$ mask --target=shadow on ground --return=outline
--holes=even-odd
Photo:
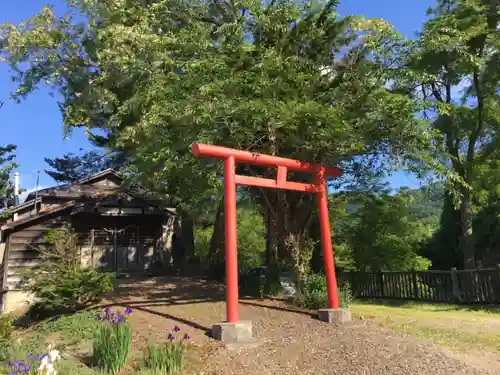
[[[195,277],[188,278],[184,277],[168,276],[170,277],[137,277],[125,279],[119,279],[115,280],[114,291],[106,296],[110,299],[116,300],[118,299],[123,300],[131,296],[141,297],[149,300],[162,299],[173,299],[177,301],[202,299],[221,300],[225,298],[225,289],[223,284],[214,283],[203,278]]]
[[[135,277],[131,279],[116,279],[115,290],[106,296],[106,302],[92,308],[95,309],[102,309],[106,306],[121,306],[130,308],[187,325],[195,329],[205,332],[206,335],[211,336],[211,328],[179,313],[176,309],[189,305],[200,305],[220,302],[224,302],[226,298],[224,285],[201,278],[170,277]],[[284,299],[277,299],[257,298],[245,296],[239,300],[240,305],[310,316],[314,319],[315,313],[282,303],[288,301]]]

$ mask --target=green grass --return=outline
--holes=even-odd
[[[27,354],[43,354],[46,350],[46,345],[44,340],[44,336],[38,333],[27,335],[21,338],[17,338],[13,337],[8,341],[0,343],[0,363],[18,359],[19,358],[23,358],[27,356]]]
[[[354,316],[369,318],[394,331],[416,336],[429,340],[435,343],[452,349],[463,350],[484,350],[500,354],[500,309],[493,307],[469,307],[450,305],[417,303],[413,302],[381,301],[362,302],[358,301],[351,305],[351,310]]]
[[[59,333],[61,340],[67,345],[76,345],[82,341],[92,339],[94,333],[100,324],[96,319],[96,313],[93,311],[84,311],[68,315],[63,315],[43,322],[37,329],[40,332]]]
[[[10,370],[7,364],[9,361],[24,360],[32,363],[35,365],[39,365],[39,360],[34,359],[29,361],[28,356],[30,354],[40,355],[47,352],[47,348],[45,342],[42,336],[37,334],[25,337],[20,341],[12,343],[11,347],[8,353],[8,358],[0,364],[0,375],[7,374]],[[74,360],[64,358],[56,363],[56,369],[59,374],[72,375],[96,375],[105,374],[89,368]],[[61,354],[64,356],[64,352]]]
[[[58,363],[56,370],[58,371],[58,374],[71,375],[109,375],[104,372],[94,369],[89,368],[75,361],[69,360],[63,360]]]
[[[97,320],[95,311],[84,311],[72,314],[63,315],[40,322],[34,326],[22,328],[18,325],[11,337],[0,343],[0,375],[7,375],[12,369],[6,364],[11,361],[28,360],[28,354],[39,355],[46,353],[48,344],[54,342],[63,359],[55,364],[57,372],[62,375],[111,375],[103,370],[97,368],[95,357],[94,336],[103,323]],[[163,371],[174,370],[182,365],[185,352],[184,350],[176,355],[169,352],[167,369],[159,366],[165,362],[165,358],[157,356],[153,358],[143,358],[145,353],[140,354],[125,365],[121,373],[125,375],[154,375],[167,373]],[[116,345],[109,345],[111,351],[116,351]],[[130,349],[130,342],[126,341],[125,346]],[[33,364],[38,363],[36,359],[32,359]],[[150,360],[146,365],[146,359]],[[91,364],[88,360],[93,360]],[[158,365],[157,361],[162,362]]]
[[[98,321],[95,318],[95,312],[85,311],[69,315],[64,315],[44,321],[34,329],[26,331],[15,332],[9,341],[8,345],[3,345],[0,349],[0,361],[5,365],[8,361],[12,361],[26,359],[29,354],[33,354],[38,355],[46,353],[48,341],[54,341],[63,354],[69,352],[72,346],[75,346],[81,342],[90,341],[98,325]],[[70,359],[61,361],[59,365],[63,371],[58,371],[59,373],[70,374],[94,375],[96,372],[80,364],[76,361]]]
[[[103,372],[98,371],[87,367],[75,361],[69,360],[61,360],[56,363],[56,370],[58,374],[71,375],[110,375]],[[10,370],[9,368],[0,368],[0,375],[8,374]],[[32,362],[37,364],[40,362],[36,361]]]

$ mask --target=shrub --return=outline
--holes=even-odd
[[[167,341],[161,344],[149,345],[144,356],[144,367],[148,369],[152,375],[158,375],[169,374],[181,371],[184,364],[184,359],[187,349],[187,343],[190,335],[184,334],[181,340],[176,338],[176,334],[179,334],[180,330],[177,326],[167,335]]]
[[[4,314],[0,313],[0,340],[9,340],[11,337],[14,327],[13,323],[14,319],[12,315],[8,314]]]
[[[46,273],[38,272],[31,280],[26,289],[34,295],[37,301],[34,310],[67,312],[79,310],[99,301],[103,294],[112,290],[113,276],[109,274],[99,272],[93,269],[76,269],[74,270],[68,270],[55,273]]]
[[[11,339],[12,333],[14,329],[14,325],[13,322],[14,320],[12,316],[8,314],[0,314],[0,361],[4,361],[8,359],[12,344]]]
[[[339,295],[339,299],[341,306],[346,308],[350,306],[354,300],[354,296],[351,285],[349,282],[345,281],[339,281],[338,283]]]
[[[108,306],[104,311],[104,315],[97,317],[101,322],[95,333],[93,341],[93,357],[95,362],[98,367],[110,373],[115,374],[124,366],[128,359],[132,337],[132,330],[126,318],[132,313],[131,308],[126,308],[123,314],[117,311],[113,313]]]
[[[103,273],[94,269],[82,267],[80,250],[77,243],[77,235],[68,228],[50,231],[44,239],[51,245],[44,249],[38,249],[40,256],[40,265],[34,269],[24,272],[26,279],[23,285],[24,290],[34,295],[37,302],[32,308],[32,312],[37,314],[55,311],[63,312],[76,311],[100,300],[103,294],[112,290],[113,275],[109,273]]]
[[[205,228],[194,227],[194,256],[199,264],[206,270],[206,266],[207,268],[210,263],[209,254],[210,243],[212,235],[213,230],[213,226],[209,226],[211,227]]]
[[[328,298],[326,280],[324,275],[318,274],[311,274],[306,280],[303,289],[299,295],[297,301],[300,306],[312,309],[328,308]],[[339,282],[338,285],[339,302],[341,307],[346,308],[352,303],[353,298],[350,284],[346,282]]]
[[[246,274],[240,275],[239,279],[241,282],[241,289],[242,293],[247,294],[245,295],[261,298],[263,298],[265,293],[266,279],[266,275],[257,268],[257,269],[252,270],[256,272],[251,272]]]
[[[12,342],[9,340],[0,340],[0,363],[3,362],[7,361],[11,356],[12,350]]]

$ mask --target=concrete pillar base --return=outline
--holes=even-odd
[[[252,340],[252,321],[241,321],[236,323],[230,323],[226,322],[217,324],[213,326],[212,331],[212,337],[218,340],[225,342],[233,343],[238,342],[248,342]]]
[[[342,309],[318,309],[318,316],[319,320],[330,323],[337,323],[341,324],[352,320],[352,316],[350,311],[346,309]]]

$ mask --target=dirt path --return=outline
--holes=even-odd
[[[198,374],[213,375],[233,374],[237,375],[354,374],[358,375],[371,374],[391,375],[450,374],[459,375],[500,374],[499,362],[496,358],[489,364],[449,352],[429,343],[404,335],[399,335],[368,320],[357,320],[339,327],[318,321],[306,311],[293,311],[283,303],[278,301],[243,300],[240,305],[240,318],[252,320],[256,341],[251,345],[224,345],[210,338],[207,333],[213,324],[225,320],[224,290],[221,286],[200,280],[176,278],[123,282],[109,302],[131,306],[134,310],[132,321],[136,335],[134,341],[135,349],[139,351],[149,342],[164,340],[169,331],[177,324],[181,329],[180,335],[187,333],[197,348],[193,353]]]

